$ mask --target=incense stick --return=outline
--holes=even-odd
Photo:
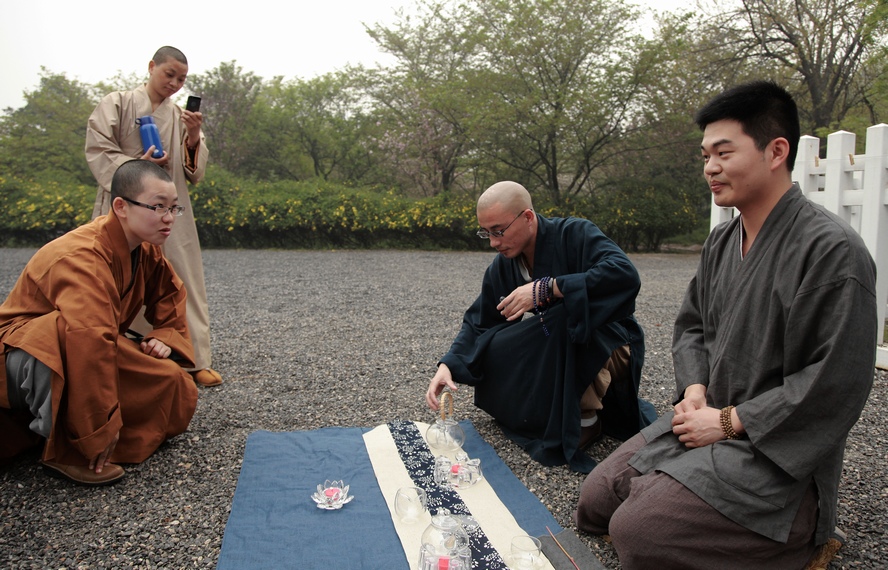
[[[546,528],[552,538],[565,555],[570,561],[577,570],[580,570],[573,558],[564,548],[547,525]]]

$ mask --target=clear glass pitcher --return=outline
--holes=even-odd
[[[468,535],[458,519],[445,510],[441,510],[431,518],[431,522],[422,534],[419,563],[420,570],[471,570],[471,552]]]
[[[446,391],[441,393],[440,418],[436,419],[435,423],[429,426],[426,433],[426,440],[429,446],[437,450],[444,451],[454,451],[460,448],[465,441],[465,432],[455,419],[452,418],[453,414],[453,398],[450,392]],[[447,406],[444,402],[449,402],[449,411]]]

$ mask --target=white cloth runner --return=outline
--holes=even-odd
[[[378,482],[411,569],[416,570],[418,566],[422,534],[430,523],[430,516],[427,512],[417,523],[404,524],[395,514],[393,504],[398,488],[415,486],[404,465],[387,425],[381,425],[363,434],[363,438]],[[511,513],[504,505],[486,479],[482,479],[471,487],[457,491],[490,542],[508,564],[511,556],[511,541],[515,536],[528,534],[519,525]],[[454,461],[457,451],[447,453],[432,449],[433,456],[445,455]],[[544,556],[539,570],[553,570],[551,563]],[[421,422],[413,422],[424,436],[429,425]]]

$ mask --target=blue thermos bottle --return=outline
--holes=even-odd
[[[152,116],[144,116],[136,119],[136,123],[140,125],[140,132],[143,148],[143,153],[147,151],[153,145],[155,149],[151,157],[159,159],[163,157],[163,151],[160,139],[159,131]]]

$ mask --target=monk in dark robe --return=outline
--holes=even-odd
[[[701,130],[705,177],[718,207],[736,207],[740,215],[716,227],[706,240],[697,272],[688,288],[676,320],[672,347],[676,387],[674,409],[618,448],[587,477],[582,487],[576,517],[578,528],[596,534],[610,534],[623,569],[804,569],[817,546],[829,542],[835,529],[838,492],[847,434],[859,417],[873,383],[878,321],[874,263],[859,235],[839,217],[808,201],[790,178],[801,134],[795,100],[777,84],[760,81],[735,87],[714,98],[695,117]]]
[[[111,484],[125,476],[118,463],[139,463],[152,454],[162,442],[186,430],[196,406],[197,388],[183,367],[193,364],[193,352],[186,326],[184,286],[159,248],[166,241],[182,208],[177,205],[176,187],[165,170],[147,161],[135,160],[123,164],[113,176],[111,212],[45,245],[31,258],[0,310],[0,428],[3,432],[0,458],[10,457],[33,444],[44,442],[42,464],[48,471],[87,485]],[[146,317],[155,329],[136,342],[124,335],[144,304]]]
[[[448,352],[440,361],[426,393],[427,404],[436,411],[442,389],[457,390],[457,383],[475,386],[475,404],[495,418],[509,437],[545,466],[569,463],[573,470],[588,472],[596,462],[584,451],[605,433],[623,440],[632,436],[656,416],[648,403],[643,414],[637,395],[644,355],[644,334],[633,316],[641,279],[626,254],[587,219],[542,217],[534,212],[529,192],[518,183],[506,181],[491,186],[479,198],[477,210],[481,238],[488,239],[498,253],[484,275],[480,294],[465,314],[461,329]]]

